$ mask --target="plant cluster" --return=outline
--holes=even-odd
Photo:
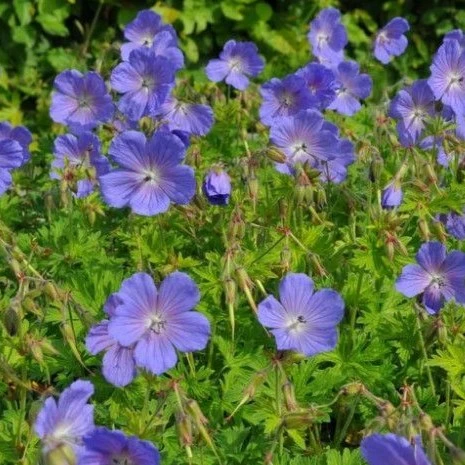
[[[54,79],[48,111],[53,122],[47,131],[33,135],[24,126],[0,123],[0,282],[1,336],[0,359],[0,462],[57,465],[123,465],[264,463],[270,465],[438,465],[465,463],[465,311],[465,182],[465,34],[460,30],[448,31],[431,61],[430,74],[411,82],[395,82],[380,95],[371,96],[377,80],[348,54],[349,34],[339,10],[329,7],[320,11],[308,26],[312,60],[291,73],[259,82],[266,65],[255,42],[230,39],[200,73],[184,73],[185,59],[176,29],[152,10],[142,10],[125,27],[118,62],[104,56],[92,71],[64,69]],[[371,59],[387,65],[406,52],[411,26],[406,19],[396,16],[374,35]]]

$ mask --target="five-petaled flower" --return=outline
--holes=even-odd
[[[136,365],[158,376],[173,367],[177,361],[176,349],[182,352],[191,352],[204,349],[207,344],[210,333],[210,325],[208,319],[202,314],[192,310],[199,301],[200,295],[197,285],[187,274],[179,272],[173,272],[165,278],[157,289],[151,276],[145,273],[137,273],[125,280],[117,294],[122,303],[116,306],[108,327],[109,335],[121,345],[127,347],[134,347],[134,357]]]
[[[397,17],[394,18],[377,33],[374,43],[374,54],[377,59],[384,64],[389,63],[393,57],[403,54],[408,44],[408,40],[404,34],[410,29],[409,23],[403,18]]]
[[[308,356],[331,350],[337,345],[337,324],[342,320],[344,312],[344,303],[341,297],[336,291],[329,289],[324,289],[314,292],[313,281],[307,275],[299,273],[289,273],[282,280],[279,287],[280,302],[273,296],[269,296],[258,305],[258,319],[263,326],[271,328],[271,332],[275,337],[278,350],[293,350]]]
[[[42,441],[44,454],[47,454],[56,449],[62,447],[68,447],[76,454],[81,450],[83,437],[94,429],[93,410],[93,406],[87,403],[94,391],[93,385],[88,381],[77,380],[62,392],[57,403],[51,396],[46,400],[43,407],[37,417],[34,427],[36,433]]]
[[[185,146],[177,136],[167,131],[158,131],[148,140],[143,133],[135,131],[126,131],[118,136],[113,140],[109,149],[109,153],[114,161],[118,164],[118,168],[113,170],[99,178],[104,200],[110,205],[119,208],[129,206],[136,214],[150,216],[165,212],[169,207],[171,202],[179,204],[187,204],[192,198],[195,192],[195,176],[192,168],[181,164],[185,155]]]
[[[229,40],[224,46],[223,50],[220,54],[219,59],[213,59],[209,61],[205,70],[208,77],[211,81],[216,82],[224,80],[228,84],[241,91],[246,89],[249,84],[249,80],[248,76],[255,77],[260,74],[264,67],[264,60],[259,56],[257,46],[252,42],[237,42],[234,40]]]
[[[93,129],[99,124],[109,121],[112,117],[114,112],[114,105],[101,76],[95,72],[89,72],[84,75],[75,69],[62,71],[54,80],[54,90],[52,94],[52,100],[50,108],[50,116],[56,122],[69,126],[74,132]]]
[[[460,251],[453,251],[447,254],[445,246],[438,242],[427,242],[422,245],[416,256],[418,264],[412,264],[404,267],[401,275],[396,282],[396,289],[407,297],[412,297],[422,294],[422,302],[428,312],[433,314],[438,312],[443,306],[445,302],[454,299],[457,303],[465,304],[465,253]]]

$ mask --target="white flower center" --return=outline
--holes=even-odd
[[[436,288],[440,288],[444,286],[446,283],[446,281],[443,276],[436,273],[431,273],[431,284],[435,286]]]
[[[241,61],[240,58],[234,57],[230,59],[228,63],[230,70],[231,71],[242,72],[243,70],[243,66]]]
[[[143,177],[144,182],[149,183],[156,185],[158,184],[160,180],[160,175],[159,173],[156,169],[152,168],[143,171],[144,179]]]
[[[55,428],[52,433],[46,436],[44,442],[52,448],[54,448],[62,444],[66,444],[73,445],[77,443],[76,437],[72,433],[72,429],[71,425],[64,423],[59,423]]]
[[[317,38],[318,46],[320,47],[323,45],[327,44],[329,40],[329,34],[325,33],[319,33],[318,35],[317,33]]]
[[[288,319],[286,323],[286,328],[288,332],[296,333],[300,333],[301,332],[305,329],[307,325],[307,321],[303,315],[297,315],[299,316],[294,316]]]
[[[159,313],[155,313],[150,317],[149,322],[149,326],[150,330],[154,332],[156,334],[160,334],[165,331],[166,325],[166,320]]]

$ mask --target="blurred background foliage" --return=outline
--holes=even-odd
[[[465,1],[430,0],[426,2],[413,1],[361,2],[346,0],[274,0],[171,0],[154,2],[147,0],[0,0],[0,120],[7,120],[14,124],[31,123],[33,127],[49,124],[47,109],[50,87],[54,76],[65,68],[94,69],[104,72],[117,61],[123,26],[141,9],[152,8],[161,14],[166,22],[172,23],[178,31],[182,47],[188,59],[188,72],[200,77],[201,69],[207,59],[217,53],[225,41],[232,37],[256,41],[268,64],[263,79],[284,74],[307,62],[311,56],[306,37],[309,22],[321,8],[334,5],[342,10],[349,35],[348,56],[360,62],[365,69],[372,74],[377,85],[374,96],[389,83],[406,76],[413,78],[427,74],[431,57],[443,34],[449,30],[465,25]],[[412,27],[409,36],[411,44],[406,53],[387,69],[372,61],[370,51],[373,34],[392,17],[401,15],[407,18]]]

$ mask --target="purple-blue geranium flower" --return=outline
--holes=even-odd
[[[319,63],[308,63],[306,66],[298,70],[295,74],[303,79],[311,97],[311,99],[309,107],[321,110],[326,109],[336,96],[336,87],[335,76],[332,70]]]
[[[182,52],[179,48],[177,44],[177,39],[168,31],[163,31],[157,34],[156,40],[150,48],[154,52],[156,56],[166,57],[175,70],[181,69],[184,65],[184,56]],[[129,61],[129,55],[125,60],[125,61]]]
[[[157,448],[151,443],[133,436],[126,436],[123,432],[116,430],[110,430],[103,427],[99,427],[94,429],[91,433],[84,438],[84,444],[85,448],[76,465],[160,465],[160,455]]]
[[[424,451],[421,444],[420,438],[417,438],[413,444],[404,437],[390,433],[388,434],[374,434],[363,439],[361,443],[361,449],[362,455],[369,465],[432,465]]]
[[[344,56],[344,48],[348,42],[347,33],[345,27],[341,23],[341,15],[338,9],[332,8],[327,8],[322,10],[310,24],[310,31],[307,36],[312,48],[313,55],[317,57],[320,62],[331,66],[335,66],[343,60]]]
[[[328,109],[335,110],[341,114],[350,116],[358,112],[361,108],[360,99],[365,99],[370,95],[372,88],[372,79],[368,74],[360,73],[360,69],[359,64],[353,61],[341,62],[338,66],[334,68],[334,72],[336,85],[336,96],[329,105]]]
[[[76,178],[77,184],[76,196],[80,198],[87,196],[93,191],[97,183],[97,178],[107,173],[110,169],[110,165],[107,159],[101,155],[100,146],[100,142],[97,136],[89,132],[84,132],[77,135],[69,134],[59,136],[55,139],[54,146],[54,159],[52,163],[52,170],[51,177],[55,179],[67,178],[71,177]]]
[[[109,335],[108,327],[111,317],[114,315],[116,307],[123,303],[116,292],[108,298],[104,306],[104,310],[109,318],[102,321],[92,327],[86,339],[86,347],[91,354],[95,355],[103,351],[104,352],[102,373],[106,380],[112,384],[119,387],[123,387],[131,383],[136,375],[136,369],[134,357],[134,346],[124,347]]]
[[[271,127],[270,136],[270,141],[279,148],[281,149],[288,159],[288,163],[292,165],[308,162],[312,165],[318,161],[327,161],[335,157],[335,153],[338,145],[338,140],[336,134],[325,127],[325,122],[321,114],[315,110],[307,110],[301,112],[294,117],[282,118],[279,124]]]
[[[23,150],[23,164],[30,160],[29,146],[32,141],[32,136],[30,132],[26,127],[22,126],[13,127],[10,123],[6,122],[0,122],[0,142],[6,140],[13,140],[18,142],[21,146]]]
[[[100,124],[109,121],[112,117],[114,110],[114,105],[101,76],[95,72],[89,72],[83,75],[78,70],[65,70],[55,78],[50,111],[51,118],[56,122],[69,126],[75,131],[89,130],[94,128]]]
[[[109,153],[114,161],[118,164],[118,168],[104,175],[99,179],[104,200],[111,206],[119,208],[129,206],[135,213],[148,216],[155,215],[166,211],[171,203],[186,204],[191,200],[195,192],[195,179],[193,170],[190,166],[181,165],[185,155],[185,146],[178,137],[166,131],[157,131],[148,141],[143,133],[135,131],[126,131],[115,138],[110,145]]]
[[[400,206],[403,200],[403,196],[402,185],[398,180],[394,179],[387,185],[385,187],[382,192],[381,201],[381,205],[383,209],[391,209]]]
[[[406,33],[410,28],[409,24],[406,19],[399,17],[394,18],[377,33],[374,43],[374,54],[377,59],[384,64],[389,63],[393,57],[403,54],[408,45],[408,41],[404,33]]]
[[[231,191],[231,181],[229,175],[221,168],[213,168],[207,174],[202,185],[202,189],[209,202],[213,205],[224,205],[228,204]]]
[[[433,93],[426,79],[422,79],[415,82],[411,85],[399,91],[391,102],[389,110],[389,116],[398,120],[397,128],[400,140],[402,144],[408,146],[416,143],[419,139],[423,131],[426,122],[435,112],[435,102]]]
[[[124,32],[124,36],[129,42],[122,45],[121,49],[121,53],[123,60],[127,61],[132,51],[143,47],[148,48],[158,45],[159,40],[165,40],[161,34],[163,32],[167,32],[172,38],[172,43],[177,44],[177,35],[175,29],[170,25],[165,25],[163,24],[160,16],[152,10],[141,10],[133,21],[126,25]]]
[[[198,303],[200,296],[198,288],[194,281],[186,274],[179,272],[173,272],[163,280],[158,289],[149,275],[145,273],[137,273],[123,282],[118,294],[123,303],[116,307],[109,324],[109,334],[122,345],[128,347],[135,346],[134,355],[137,366],[144,368],[154,374],[160,375],[174,366],[177,361],[176,349],[182,352],[191,352],[204,349],[207,344],[210,333],[210,325],[208,319],[202,314],[192,310]]]
[[[407,297],[413,297],[422,293],[422,302],[429,313],[437,313],[443,306],[445,302],[454,299],[458,303],[465,304],[465,252],[453,251],[447,254],[445,246],[438,242],[427,242],[422,245],[416,256],[418,264],[414,264],[405,266],[400,277],[396,280],[396,289]]]
[[[18,168],[25,164],[30,158],[28,148],[31,141],[31,136],[29,131],[25,128],[21,126],[14,128],[8,123],[0,123],[0,196],[11,186],[12,182],[11,170]]]
[[[136,121],[144,116],[153,115],[165,101],[174,85],[175,74],[175,70],[173,66],[165,57],[157,56],[153,50],[146,48],[135,49],[130,55],[128,62],[123,62],[116,66],[111,75],[110,81],[112,88],[123,95],[118,102],[118,109],[131,120]]]
[[[354,146],[352,142],[346,139],[339,139],[334,158],[327,161],[318,161],[312,166],[320,171],[319,179],[324,182],[327,183],[339,184],[345,180],[347,176],[347,167],[355,161],[355,155]]]
[[[260,74],[264,67],[264,60],[259,56],[257,46],[252,42],[237,42],[234,40],[229,40],[224,46],[223,50],[220,54],[219,59],[214,59],[210,60],[205,69],[207,76],[211,81],[216,82],[224,80],[228,84],[239,90],[245,90],[249,84],[249,80],[248,76],[255,77]]]
[[[439,219],[445,226],[448,233],[455,238],[459,240],[465,240],[465,211],[461,214],[453,212],[446,214],[439,215]]]
[[[336,291],[329,289],[323,289],[315,292],[313,281],[307,275],[299,273],[288,273],[282,280],[279,287],[279,301],[273,296],[269,296],[258,305],[258,319],[263,326],[271,328],[271,332],[275,337],[278,350],[292,350],[309,356],[332,350],[337,344],[337,325],[343,317],[344,311],[344,303],[341,297]]]
[[[444,37],[444,41],[450,40],[454,40],[458,42],[462,50],[465,50],[465,35],[463,31],[459,29],[455,30],[453,30],[446,33]]]
[[[436,160],[438,164],[442,166],[447,168],[449,166],[451,155],[445,151],[443,143],[444,137],[428,136],[422,139],[418,145],[421,149],[426,150],[432,150],[436,155]]]
[[[465,102],[465,51],[462,50],[458,42],[454,40],[448,40],[443,43],[434,56],[432,65],[430,66],[431,74],[428,83],[436,99],[442,101],[445,105],[449,105],[454,111],[460,115],[464,114]]]
[[[282,79],[274,78],[263,84],[260,90],[262,98],[262,103],[259,111],[260,115],[260,119],[263,124],[270,126],[283,117],[293,116],[303,110],[310,108],[312,100],[313,100],[303,78],[295,75],[288,75]]]
[[[183,102],[173,97],[169,97],[156,113],[161,119],[167,123],[168,127],[171,131],[181,131],[198,136],[206,135],[210,130],[214,121],[214,116],[212,108],[207,105]]]
[[[36,433],[42,441],[44,454],[61,447],[67,447],[72,449],[76,455],[81,449],[83,437],[94,429],[93,411],[93,407],[87,403],[94,391],[93,385],[88,381],[78,380],[65,389],[60,396],[57,403],[54,398],[49,397],[45,402],[37,417],[34,427]]]

